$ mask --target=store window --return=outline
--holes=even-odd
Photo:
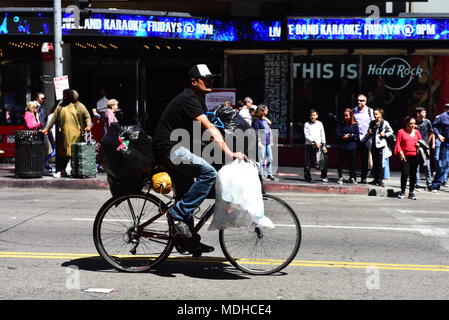
[[[9,64],[7,63],[2,65],[0,69],[1,77],[1,101],[0,99],[1,117],[0,124],[5,125],[18,126],[23,125],[23,116],[26,104],[27,85],[27,81],[29,81],[29,65],[21,63],[13,63]]]
[[[340,116],[344,109],[354,105],[354,100],[358,90],[359,72],[359,56],[295,56],[293,60],[292,70],[293,84],[293,107],[292,111],[293,121],[293,137],[295,143],[304,143],[304,139],[302,130],[304,122],[308,121],[309,115],[309,110],[312,108],[318,110],[319,114],[319,118],[323,123],[330,141],[335,135],[336,123],[335,119]]]
[[[413,55],[343,55],[339,56],[295,56],[292,67],[293,83],[293,104],[294,134],[295,142],[302,143],[303,139],[301,129],[304,122],[308,120],[308,110],[313,107],[320,111],[320,119],[324,124],[331,143],[335,127],[333,121],[335,115],[340,122],[344,108],[356,106],[355,100],[359,92],[365,93],[368,98],[368,106],[375,108],[382,108],[385,112],[385,117],[391,124],[395,131],[401,128],[404,117],[415,113],[416,107],[424,107],[428,109],[429,118],[433,119],[435,115],[441,113],[445,103],[449,103],[449,56]]]

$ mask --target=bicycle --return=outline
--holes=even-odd
[[[174,197],[164,195],[170,202],[164,202],[161,198],[150,193],[151,185],[146,193],[126,195],[121,197],[109,199],[100,209],[95,220],[93,230],[94,242],[97,250],[101,257],[117,270],[128,272],[145,272],[155,267],[168,258],[176,245],[175,231],[172,225],[166,217],[168,208],[174,203]],[[219,243],[226,259],[237,269],[252,275],[266,275],[278,272],[288,266],[295,257],[299,249],[301,241],[301,227],[299,219],[293,209],[284,201],[272,195],[263,194],[265,214],[275,225],[274,229],[255,227],[243,227],[231,229],[219,230]],[[214,212],[214,203],[205,211],[193,228],[196,233],[203,227]]]

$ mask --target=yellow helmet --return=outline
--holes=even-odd
[[[152,189],[156,192],[163,194],[167,194],[171,192],[172,188],[172,182],[170,176],[165,172],[161,172],[152,176],[151,183],[152,181]]]

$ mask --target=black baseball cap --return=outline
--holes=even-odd
[[[198,64],[194,66],[188,71],[188,75],[190,79],[193,78],[213,78],[220,77],[220,74],[212,74],[207,65],[205,64]]]

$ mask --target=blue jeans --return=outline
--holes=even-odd
[[[270,144],[263,144],[263,143],[259,145],[259,152],[260,152],[258,161],[259,167],[259,175],[263,176],[263,166],[265,160],[266,162],[267,174],[268,176],[272,176],[272,160],[273,158],[272,153],[272,149]]]
[[[430,159],[428,159],[426,160],[426,164],[424,167],[425,174],[426,180],[426,186],[428,187],[431,185],[432,181],[432,174],[430,164]],[[421,165],[418,165],[417,171],[417,175],[416,180],[417,185],[419,185],[420,181],[420,169]]]
[[[181,198],[176,204],[169,208],[168,212],[174,220],[180,220],[192,226],[192,215],[195,209],[198,208],[208,195],[215,182],[217,175],[217,171],[208,163],[200,157],[193,154],[187,149],[183,147],[177,147],[171,151],[167,163],[170,168],[174,170],[175,174],[175,188],[177,192],[186,187],[186,185],[190,185],[189,189],[183,194]],[[193,177],[197,179],[191,184]]]
[[[44,166],[46,169],[49,165],[49,160],[54,157],[56,156],[56,146],[55,144],[51,144],[52,150],[52,152],[45,157],[44,160]]]
[[[390,177],[390,161],[389,159],[391,158],[384,158],[384,179],[389,179]]]
[[[447,173],[449,170],[448,168],[449,164],[449,142],[441,142],[440,146],[437,165],[436,172],[434,179],[432,183],[431,189],[434,189],[439,190],[442,183],[446,178],[447,180]]]

